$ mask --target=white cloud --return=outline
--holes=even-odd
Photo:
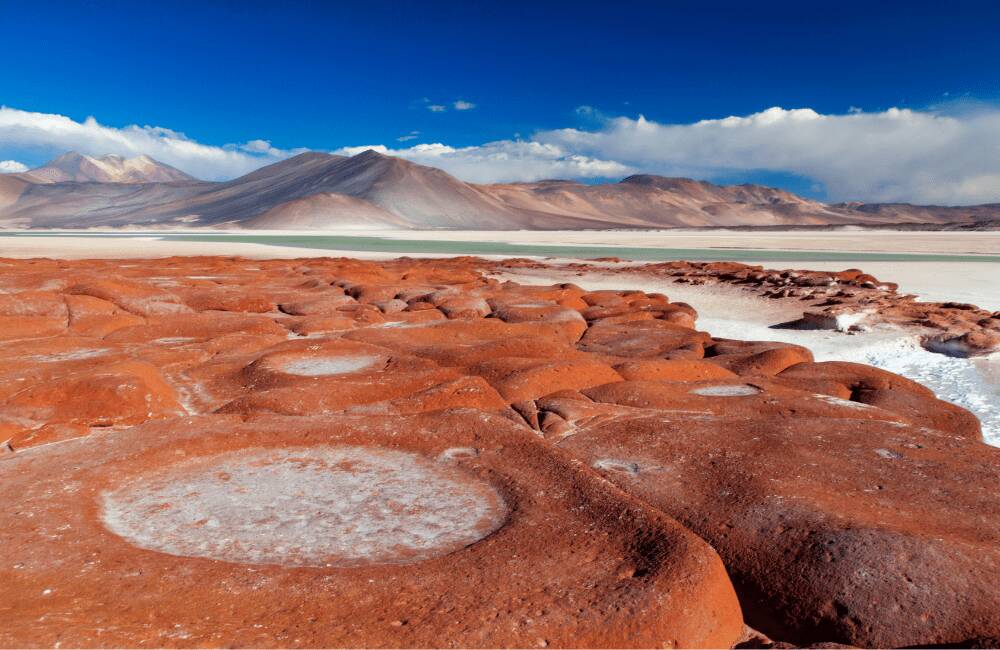
[[[470,110],[476,108],[476,104],[474,103],[462,100],[458,100],[452,103],[455,110],[460,111]]]
[[[260,154],[280,159],[287,156],[289,152],[285,152],[272,146],[270,141],[259,139],[255,139],[247,142],[241,145],[229,146],[232,148],[252,154]]]
[[[437,143],[392,148],[382,145],[343,148],[334,153],[353,155],[368,148],[441,168],[469,182],[531,181],[546,178],[614,178],[638,172],[712,179],[761,170],[797,174],[823,187],[832,200],[895,201],[946,204],[1000,202],[1000,107],[953,105],[926,110],[892,109],[874,113],[852,110],[845,114],[822,114],[808,108],[790,110],[776,107],[754,114],[682,124],[662,124],[642,118],[607,118],[594,108],[580,108],[579,115],[594,122],[594,129],[565,129],[541,132],[528,140],[502,140],[463,148]],[[229,179],[303,151],[278,149],[265,139],[219,146],[199,143],[171,129],[147,126],[110,127],[89,118],[79,123],[66,116],[0,108],[0,172],[23,171],[26,154],[54,156],[71,150],[90,155],[116,154],[129,157],[144,153],[203,179]],[[406,143],[420,135],[415,130],[397,139]]]
[[[20,162],[15,160],[0,160],[0,173],[15,173],[24,172],[28,170],[27,166]]]
[[[438,104],[427,104],[427,109],[432,112],[444,112],[448,109],[446,106]]]
[[[145,154],[202,179],[221,179],[234,177],[302,151],[277,150],[264,140],[253,140],[244,144],[217,146],[201,144],[175,131],[160,127],[132,125],[120,128],[102,125],[92,116],[80,123],[63,115],[23,111],[7,107],[0,107],[0,155],[14,151],[32,150],[57,155],[70,150],[93,156],[113,154],[129,157]]]
[[[896,109],[872,113],[852,111],[847,114],[824,115],[810,109],[771,108],[755,114],[683,124],[661,124],[640,118],[610,118],[596,131],[566,129],[537,133],[534,139],[577,154],[612,160],[648,172],[710,179],[750,170],[765,170],[797,174],[821,183],[832,200],[897,201],[946,204],[966,204],[1000,201],[1000,108],[982,106],[958,113]]]
[[[370,149],[382,154],[389,155],[391,154],[389,148],[384,145],[377,144],[375,145],[367,145],[343,147],[331,152],[332,154],[344,156],[354,156]]]
[[[403,142],[415,139],[420,135],[420,131],[415,131],[410,132],[407,134],[397,137],[396,140],[400,142]]]
[[[476,183],[509,182],[524,182],[550,178],[589,178],[618,177],[632,173],[632,169],[617,162],[598,159],[569,152],[557,145],[528,141],[502,140],[481,145],[458,148],[439,143],[421,144],[406,148],[390,149],[383,145],[372,145],[342,148],[332,153],[343,155],[354,155],[370,148],[382,154],[397,156],[421,164],[440,168],[465,181]]]

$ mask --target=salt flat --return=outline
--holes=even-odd
[[[945,253],[1000,254],[1000,231],[965,232],[949,231],[908,231],[844,228],[830,231],[740,231],[724,229],[702,229],[577,231],[378,231],[378,237],[418,240],[445,239],[452,241],[493,241],[545,245],[600,245],[630,247],[752,249],[820,251],[908,253]]]
[[[580,256],[579,247],[590,247],[585,256],[594,256],[594,247],[607,255],[627,257],[629,251],[615,249],[664,249],[655,259],[670,259],[670,249],[678,249],[679,259],[719,259],[715,253],[724,253],[724,258],[778,268],[807,268],[817,270],[841,270],[854,265],[884,280],[898,282],[900,291],[917,294],[922,300],[971,302],[989,310],[1000,310],[1000,232],[913,232],[845,230],[812,232],[792,231],[761,232],[729,231],[500,231],[353,231],[331,239],[328,234],[286,231],[202,231],[122,232],[46,232],[0,234],[0,257],[45,257],[67,259],[106,258],[151,258],[178,255],[232,255],[258,259],[341,256],[369,259],[389,259],[404,254],[410,257],[443,257],[472,253],[489,259],[512,255],[534,257],[549,256],[571,258]],[[521,246],[504,256],[502,247],[492,254],[464,248],[462,244],[493,243]],[[936,259],[938,255],[963,255],[962,260]],[[894,254],[917,256],[890,259]],[[826,259],[835,252],[837,260]]]

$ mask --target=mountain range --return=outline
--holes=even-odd
[[[964,207],[915,206],[904,204],[821,203],[780,189],[750,184],[724,186],[682,178],[638,174],[613,183],[587,184],[562,180],[487,185],[466,183],[441,170],[369,150],[350,157],[316,152],[304,153],[226,182],[203,182],[147,156],[127,159],[112,155],[96,158],[71,152],[28,172],[0,175],[0,228],[192,227],[321,230],[408,229],[534,230],[633,228],[861,225],[951,227],[996,227],[1000,222],[1000,204]]]

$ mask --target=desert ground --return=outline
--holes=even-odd
[[[910,232],[840,229],[827,231],[745,231],[723,230],[507,232],[439,231],[353,231],[349,237],[376,237],[407,242],[406,256],[420,259],[442,256],[440,252],[421,252],[421,242],[430,240],[460,247],[452,255],[460,255],[462,242],[491,241],[539,246],[535,259],[571,250],[576,246],[603,246],[611,256],[624,249],[662,249],[709,255],[720,249],[739,257],[739,250],[754,252],[742,261],[758,261],[770,251],[802,254],[795,262],[783,257],[766,264],[773,267],[839,271],[853,266],[898,284],[900,292],[914,294],[919,301],[972,303],[990,311],[1000,310],[1000,232]],[[741,332],[752,330],[755,338],[804,344],[825,360],[853,360],[889,370],[929,385],[937,394],[974,412],[983,422],[987,440],[1000,445],[1000,354],[971,360],[927,353],[919,344],[920,333],[906,328],[881,328],[864,336],[845,336],[839,333],[774,329],[774,325],[801,315],[800,304],[765,299],[721,285],[693,287],[650,276],[632,277],[615,272],[631,263],[605,263],[607,273],[589,273],[585,281],[573,272],[558,269],[560,264],[577,260],[556,257],[541,275],[529,276],[530,282],[576,281],[587,287],[662,291],[694,305],[702,312],[702,322],[713,322],[715,331],[742,339]],[[63,259],[102,258],[152,258],[179,255],[224,255],[259,259],[339,256],[373,260],[390,260],[399,252],[310,246],[308,242],[320,235],[311,231],[183,231],[201,238],[196,240],[164,239],[178,231],[142,232],[113,231],[39,232],[37,237],[0,235],[0,256],[15,258],[45,257]],[[269,237],[285,238],[292,235],[303,239],[295,247],[268,242]],[[918,259],[872,260],[864,255],[915,255]],[[251,243],[226,239],[234,233],[259,239]],[[970,256],[962,261],[939,261],[942,255]],[[822,258],[824,252],[846,256],[833,262]],[[486,259],[503,260],[503,255],[480,255]]]
[[[910,286],[944,287],[936,273],[969,273],[966,262],[902,261],[879,277],[837,261],[833,270],[793,271],[736,263],[595,261],[364,252],[214,240],[180,241],[140,235],[0,237],[0,549],[0,645],[96,646],[434,646],[447,643],[468,647],[777,647],[826,643],[873,647],[950,644],[989,647],[1000,643],[1000,606],[993,578],[1000,569],[1000,448],[994,345],[1000,343],[1000,314],[965,304],[914,300],[894,281],[910,268],[942,267],[909,275]],[[972,282],[973,297],[996,280]]]
[[[569,273],[585,284],[612,283],[609,272],[527,260],[298,258],[170,257],[122,260],[4,259],[0,276],[3,438],[0,532],[0,645],[93,645],[414,646],[615,646],[721,647],[829,642],[865,646],[991,643],[1000,636],[997,593],[1000,450],[984,443],[979,419],[916,382],[864,364],[821,360],[800,344],[714,336],[691,305],[658,291],[589,287],[549,276]],[[910,304],[862,272],[794,275],[796,290],[836,277],[835,293],[897,309]],[[755,266],[656,266],[650,274],[682,271],[692,297],[707,273],[759,277]],[[772,302],[766,318],[793,316],[784,298]],[[954,327],[955,308],[938,308]]]

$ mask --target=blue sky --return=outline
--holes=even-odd
[[[485,143],[524,140],[566,129],[603,134],[615,118],[670,125],[757,114],[772,107],[812,110],[819,115],[879,114],[893,107],[957,119],[994,111],[1000,97],[1000,3],[818,3],[514,2],[66,3],[0,1],[0,38],[4,51],[0,75],[0,105],[28,113],[66,116],[79,124],[92,115],[100,124],[120,128],[132,125],[165,127],[205,145],[219,146],[265,140],[279,152],[379,144],[393,150],[423,143],[440,143],[452,148],[476,147]],[[766,159],[734,160],[719,168],[707,160],[660,161],[587,146],[577,151],[561,135],[538,140],[567,154],[614,162],[606,171],[685,171],[721,181],[766,180],[818,195],[831,194],[831,180],[808,165]],[[0,128],[0,157],[36,165],[63,143],[9,136]],[[891,178],[871,191],[891,194]],[[576,176],[598,179],[599,169]],[[240,170],[220,167],[220,177]],[[974,170],[978,178],[995,170]]]

